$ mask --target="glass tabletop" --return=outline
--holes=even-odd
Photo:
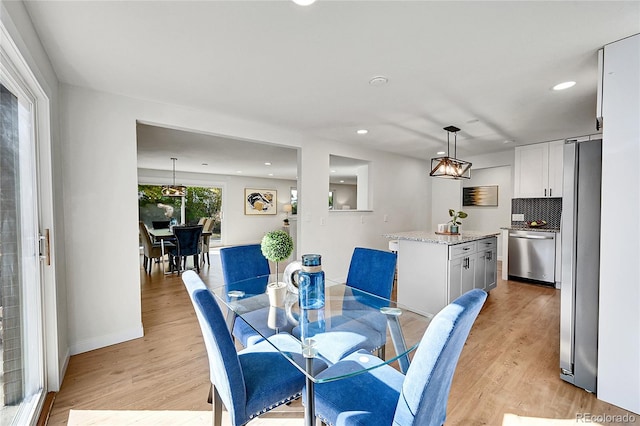
[[[238,317],[250,327],[249,331],[255,333],[256,338],[266,340],[312,381],[318,383],[332,381],[358,374],[392,362],[401,371],[406,372],[412,353],[417,347],[433,315],[415,311],[394,301],[382,298],[346,285],[325,279],[325,305],[319,309],[301,309],[298,302],[297,288],[289,284],[284,302],[279,306],[271,306],[266,290],[269,283],[278,281],[274,275],[265,275],[210,289],[220,303],[227,310],[230,329]],[[382,364],[376,357],[363,353],[359,361],[348,368],[343,368],[338,375],[318,377],[324,366],[332,365],[343,357],[359,349],[372,351],[383,346],[385,358]],[[309,368],[308,359],[314,359],[316,368]]]

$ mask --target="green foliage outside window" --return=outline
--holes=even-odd
[[[138,185],[139,214],[140,220],[149,226],[151,226],[152,221],[169,220],[175,219],[175,223],[180,223],[181,197],[168,197],[162,196],[161,190],[162,186],[152,185]],[[190,225],[197,224],[201,217],[213,217],[215,221],[213,232],[220,233],[220,213],[222,197],[222,188],[191,187],[187,187],[185,198],[185,205],[186,213],[185,224]]]

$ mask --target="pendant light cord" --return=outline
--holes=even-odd
[[[171,158],[173,163],[173,186],[175,186],[176,185],[175,180],[175,163],[177,159],[178,158]]]

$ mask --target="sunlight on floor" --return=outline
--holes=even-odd
[[[502,426],[561,426],[574,425],[579,422],[576,418],[570,419],[551,419],[527,417],[520,416],[512,414],[504,414]],[[590,425],[597,426],[603,426],[599,423],[589,422]]]
[[[141,410],[70,410],[68,426],[111,426],[115,425],[122,426],[128,425],[145,426],[210,426],[212,422],[212,411],[163,411]],[[302,418],[271,418],[261,417],[248,423],[248,426],[300,426]],[[227,426],[231,424],[227,411],[222,413],[222,426]]]

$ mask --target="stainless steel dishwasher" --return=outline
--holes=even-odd
[[[508,271],[509,279],[522,279],[555,285],[555,252],[556,248],[555,243],[556,232],[529,231],[523,230],[509,230],[508,255]]]

